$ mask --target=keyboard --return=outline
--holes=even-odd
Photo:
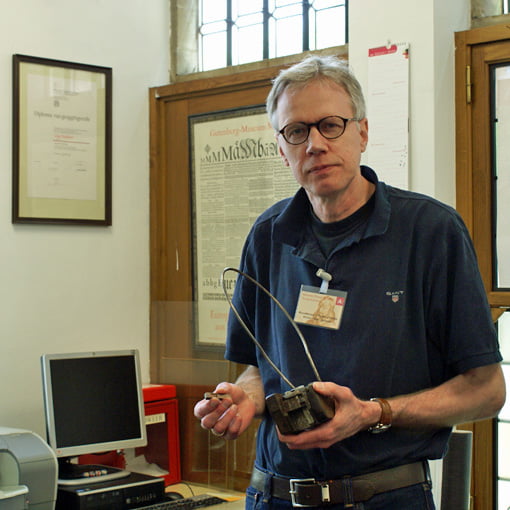
[[[175,500],[169,500],[157,503],[154,503],[148,506],[139,507],[135,510],[191,510],[199,508],[206,507],[226,502],[227,500],[207,494],[201,494],[199,495],[195,495]]]

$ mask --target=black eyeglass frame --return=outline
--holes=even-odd
[[[286,142],[292,145],[300,145],[308,140],[309,135],[312,127],[316,127],[320,134],[325,138],[329,140],[336,139],[343,135],[346,129],[347,125],[349,121],[359,121],[362,119],[356,118],[345,118],[341,116],[337,115],[332,115],[325,117],[314,123],[297,122],[293,122],[286,125],[280,130],[277,132],[282,135]],[[344,124],[343,129],[338,135],[334,136],[327,136],[321,131],[320,124],[324,121],[330,118],[334,118],[342,120]],[[284,133],[285,129],[292,125],[304,125],[307,129],[307,133],[305,138],[300,142],[296,143],[290,142],[287,138]]]

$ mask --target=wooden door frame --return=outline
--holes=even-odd
[[[222,76],[203,78],[149,89],[150,121],[150,333],[151,382],[175,384],[176,367],[186,366],[187,372],[185,378],[177,382],[177,395],[180,407],[181,463],[183,479],[197,483],[209,483],[229,489],[244,490],[248,484],[253,462],[252,454],[255,450],[255,432],[258,426],[258,421],[251,425],[250,434],[245,434],[234,443],[213,438],[210,433],[202,429],[192,413],[193,404],[200,399],[205,390],[210,391],[220,380],[234,380],[236,367],[223,359],[223,351],[202,351],[193,343],[193,275],[191,199],[188,119],[190,115],[263,104],[271,86],[271,82],[283,65]],[[196,465],[197,458],[211,460],[211,465]]]
[[[510,304],[510,293],[492,290],[491,196],[490,179],[490,163],[489,88],[485,63],[480,62],[480,52],[485,47],[510,40],[510,25],[502,24],[455,33],[456,54],[455,59],[456,86],[455,91],[456,121],[456,208],[462,216],[473,239],[494,322]],[[493,449],[494,441],[494,420],[486,420],[461,427],[473,430],[472,494],[474,499],[473,510],[486,510],[493,507],[494,501],[496,477]]]

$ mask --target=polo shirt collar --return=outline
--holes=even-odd
[[[307,240],[310,229],[303,225],[308,225],[308,219],[310,204],[308,197],[304,189],[301,187],[275,220],[273,234],[273,240],[279,242],[298,248],[303,248],[303,243]],[[362,176],[372,183],[376,185],[374,211],[368,221],[367,227],[361,239],[363,239],[384,234],[388,228],[391,211],[391,205],[388,196],[388,190],[386,184],[379,181],[375,172],[369,166],[361,166],[361,172]]]

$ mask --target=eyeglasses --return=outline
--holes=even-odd
[[[340,137],[344,132],[349,121],[357,121],[360,119],[354,118],[344,118],[340,116],[328,116],[315,123],[294,122],[287,125],[279,131],[279,132],[289,144],[296,145],[302,144],[307,140],[312,127],[316,127],[321,135],[327,139],[335,139]]]

